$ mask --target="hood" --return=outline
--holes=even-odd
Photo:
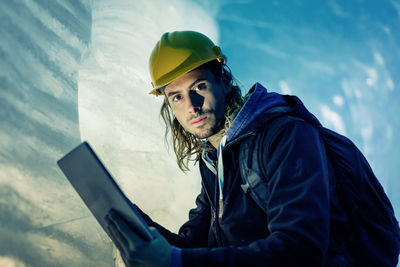
[[[265,87],[258,83],[256,83],[251,89],[248,94],[249,95],[248,99],[232,123],[230,127],[226,132],[227,138],[227,142],[234,140],[238,136],[262,114],[274,107],[281,106],[286,106],[287,104],[283,96],[279,94],[273,92],[269,93]]]

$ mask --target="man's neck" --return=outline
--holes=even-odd
[[[221,129],[219,132],[207,138],[208,140],[215,149],[218,149],[218,146],[225,132],[225,129]]]

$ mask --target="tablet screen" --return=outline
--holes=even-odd
[[[140,236],[145,240],[152,240],[153,238],[148,226],[136,208],[136,206],[129,201],[115,181],[87,142],[83,142],[57,162],[60,168],[91,212],[108,235],[105,217],[112,208],[118,211],[131,225]]]

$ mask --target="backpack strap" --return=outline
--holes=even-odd
[[[263,174],[264,167],[259,165],[261,161],[257,159],[254,159],[252,154],[255,149],[260,149],[259,140],[258,138],[249,138],[251,139],[244,140],[240,147],[239,156],[239,168],[243,183],[241,187],[245,194],[248,194],[255,202],[264,212],[266,215],[267,211],[266,195],[268,195],[268,189],[267,184],[264,173]],[[264,127],[275,127],[279,128],[279,127],[288,121],[285,119],[279,119],[284,117],[280,117],[273,118],[268,125]],[[268,128],[263,130],[268,134]],[[301,118],[292,117],[296,119],[302,120]],[[256,153],[256,158],[261,153]]]
[[[239,155],[239,159],[240,164],[239,168],[243,183],[241,187],[245,194],[248,194],[263,211],[267,215],[267,207],[265,202],[265,198],[267,190],[267,183],[262,179],[260,174],[253,169],[249,169],[245,161],[246,160],[244,154],[241,149]]]

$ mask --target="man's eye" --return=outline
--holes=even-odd
[[[201,83],[197,85],[194,87],[194,90],[198,91],[199,90],[205,90],[207,88],[207,84],[203,83]]]
[[[175,95],[172,100],[175,102],[180,101],[182,98],[182,96],[180,95]]]

